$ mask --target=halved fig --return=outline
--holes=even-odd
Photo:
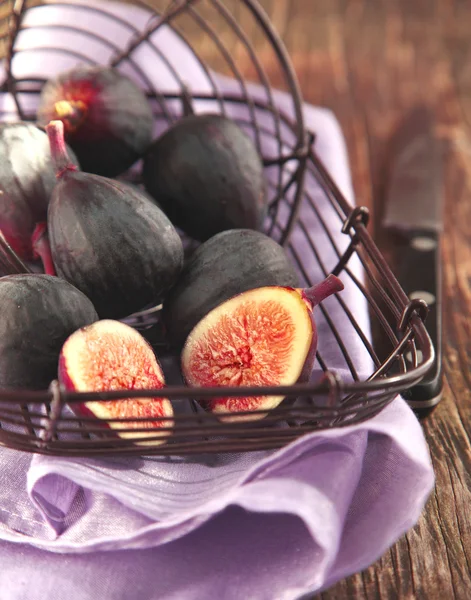
[[[330,275],[324,281],[309,289],[302,289],[274,286],[259,288],[242,293],[221,304],[205,316],[191,332],[184,346],[181,359],[182,372],[187,384],[198,387],[291,385],[297,382],[307,381],[312,370],[318,341],[317,330],[312,309],[329,296],[344,289],[343,283],[335,275]],[[258,412],[252,415],[237,416],[230,414],[242,411],[258,411],[275,409],[283,400],[285,396],[221,397],[201,401],[202,406],[216,415],[223,422],[256,420],[265,417],[267,413]]]
[[[151,347],[138,331],[120,322],[111,320],[101,320],[92,325],[79,329],[68,338],[63,346],[59,361],[59,381],[69,390],[83,392],[147,389],[162,389],[165,384],[164,376],[160,365]],[[158,420],[162,417],[173,417],[173,407],[167,398],[137,398],[112,401],[93,401],[80,404],[71,404],[71,408],[79,416],[96,416],[104,426],[112,428],[119,437],[126,438],[161,437],[162,441],[143,442],[139,440],[137,443],[164,443],[171,430],[155,431],[160,427],[173,427],[173,420]],[[106,422],[109,418],[135,418],[150,417],[152,421]],[[149,432],[137,432],[121,431],[130,428],[150,428]]]

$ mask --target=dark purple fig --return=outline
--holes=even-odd
[[[43,269],[46,274],[55,276],[57,275],[53,261],[51,252],[47,226],[47,222],[41,222],[36,225],[31,238],[33,250],[35,258],[40,259],[43,265]]]
[[[73,284],[90,298],[101,318],[119,319],[140,310],[153,303],[158,304],[177,279],[183,264],[183,249],[181,240],[174,227],[162,211],[144,196],[126,184],[100,176],[77,171],[69,162],[64,143],[62,121],[55,121],[46,127],[50,139],[52,155],[55,161],[58,182],[53,192],[48,211],[48,229],[52,258],[58,275]]]
[[[231,297],[254,288],[273,285],[299,287],[299,279],[283,248],[274,240],[262,233],[251,230],[230,230],[218,234],[199,246],[190,257],[183,269],[181,275],[164,302],[163,317],[168,341],[178,347],[182,345],[190,332],[203,317],[214,308]]]
[[[313,315],[314,307],[331,295],[344,289],[343,283],[333,274],[317,285],[306,290],[275,286],[258,288],[243,293],[221,304],[204,317],[191,332],[185,344],[181,357],[182,373],[188,385],[199,387],[286,386],[308,381],[313,367],[318,341],[317,329]],[[229,397],[220,397],[201,402],[202,406],[215,414],[223,421],[243,420],[247,421],[263,418],[268,413],[260,412],[236,417],[237,413],[244,411],[261,411],[275,409],[284,399],[283,395],[265,396]]]
[[[44,126],[52,120],[63,120],[66,140],[77,154],[84,171],[111,177],[118,175],[130,167],[141,157],[151,142],[153,121],[151,108],[144,93],[130,79],[113,69],[101,66],[80,66],[63,73],[56,78],[48,81],[43,88],[38,109],[38,121]]]
[[[118,321],[102,320],[77,330],[69,337],[62,348],[59,361],[59,380],[67,390],[81,392],[102,392],[120,390],[153,389],[160,390],[165,386],[165,379],[160,365],[151,347],[136,330]],[[171,430],[155,431],[160,427],[173,427],[173,409],[169,399],[157,397],[155,398],[137,398],[114,401],[93,401],[80,404],[70,404],[73,411],[80,416],[96,417],[103,426],[112,429],[120,438],[161,438],[147,442],[153,445],[165,442]],[[108,418],[134,418],[156,419],[151,421],[107,422]],[[129,429],[140,428],[151,428],[150,432],[122,432],[123,428]],[[139,445],[148,443],[138,440]],[[170,420],[159,420],[163,416]]]
[[[81,292],[65,281],[48,275],[32,274],[8,275],[0,279],[0,303],[2,315],[0,322],[0,388],[46,389],[52,380],[56,378],[59,358],[62,346],[68,337],[75,331],[98,320],[98,316],[90,300]]]
[[[56,181],[48,140],[46,133],[30,122],[0,123],[0,229],[7,241],[22,260],[33,260],[34,256],[31,239],[36,223],[46,219],[48,202]],[[69,150],[71,161],[78,166],[76,156]]]
[[[151,145],[144,158],[143,179],[147,190],[167,214],[172,222],[193,239],[204,241],[222,231],[236,228],[261,229],[267,209],[267,198],[262,161],[251,139],[234,121],[219,115],[205,114],[185,117],[176,123]]]

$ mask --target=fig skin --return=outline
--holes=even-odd
[[[152,144],[144,157],[143,180],[147,191],[159,204],[173,223],[193,239],[203,241],[224,230],[243,228],[260,230],[267,212],[267,196],[262,161],[251,139],[234,121],[217,114],[205,114],[183,117]]]
[[[185,265],[178,280],[164,302],[162,316],[168,342],[176,348],[180,349],[191,331],[204,316],[221,303],[238,294],[254,288],[277,285],[295,287],[299,286],[299,278],[284,249],[274,240],[262,233],[246,229],[237,229],[219,233],[199,246],[193,253]]]
[[[63,150],[62,123],[58,121],[47,126],[56,163],[58,182],[53,192],[48,211],[48,230],[52,257],[57,274],[74,285],[90,298],[101,318],[119,319],[138,311],[153,303],[157,305],[175,282],[183,265],[183,249],[181,239],[172,224],[162,211],[144,196],[126,184],[96,175],[76,171],[68,162],[67,155]]]
[[[50,121],[60,119],[64,122],[66,140],[77,154],[84,171],[109,177],[113,177],[125,171],[141,158],[152,140],[153,117],[150,105],[143,91],[128,78],[112,68],[100,66],[79,66],[60,74],[46,83],[42,90],[37,114],[39,123],[47,125]]]
[[[37,224],[31,237],[32,244],[34,255],[41,260],[44,268],[44,272],[49,275],[57,276],[52,257],[46,222],[42,222]]]
[[[59,356],[63,343],[75,330],[98,320],[98,316],[91,302],[84,294],[67,282],[52,276],[40,274],[21,274],[0,277],[0,304],[2,312],[0,323],[1,350],[0,355],[0,388],[45,390],[56,376]]]
[[[318,334],[313,312],[314,307],[332,294],[343,290],[343,283],[336,276],[331,275],[314,287],[305,290],[276,286],[270,286],[247,291],[228,300],[214,309],[192,330],[185,343],[181,356],[181,368],[184,379],[188,385],[197,387],[286,386],[308,381],[313,367],[318,343]],[[199,400],[200,405],[224,422],[259,420],[269,413],[263,412],[235,416],[231,414],[246,411],[268,411],[274,409],[284,400],[284,396],[266,396],[222,397]]]
[[[139,333],[131,327],[118,321],[110,320],[101,320],[76,331],[66,340],[60,353],[58,375],[59,380],[66,390],[80,392],[101,392],[123,390],[150,389],[162,389],[166,384],[161,366],[150,345]],[[173,417],[173,407],[167,398],[133,398],[113,401],[92,401],[79,404],[75,402],[69,406],[78,416],[95,417],[100,425],[108,429],[112,429],[118,437],[125,438],[159,437],[163,439],[148,441],[136,440],[136,443],[158,445],[165,442],[172,430],[157,432],[157,427],[173,427],[173,420],[158,421],[158,417]],[[112,418],[132,418],[149,417],[157,420],[149,422],[130,421],[122,423],[109,423],[105,420]],[[121,432],[120,428],[151,428],[150,432]]]
[[[56,182],[54,166],[51,157],[47,134],[35,125],[26,122],[0,123],[0,229],[8,243],[20,258],[27,261],[34,259],[31,237],[37,223],[46,219],[48,203]],[[79,165],[75,155],[69,148],[69,155],[73,164]]]

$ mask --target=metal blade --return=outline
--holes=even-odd
[[[393,140],[392,154],[394,162],[388,187],[383,225],[384,227],[404,231],[418,230],[441,231],[442,227],[442,154],[440,141],[435,137],[432,116],[425,107],[419,107],[412,110],[398,128]]]

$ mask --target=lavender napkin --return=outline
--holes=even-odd
[[[162,458],[66,459],[28,455],[4,448],[0,449],[0,587],[5,599],[120,598],[199,600],[207,598],[269,600],[298,598],[363,568],[379,557],[396,539],[415,524],[433,485],[433,474],[421,427],[405,403],[398,398],[375,418],[358,426],[311,434],[278,451]],[[132,34],[126,23],[142,28],[150,16],[142,9],[113,3],[96,3],[93,17],[74,3],[29,9],[25,22],[29,27],[20,35],[13,67],[16,76],[49,75],[73,65],[75,60],[52,57],[40,47],[58,45],[88,53],[91,59],[105,63],[111,55],[108,48],[77,35],[39,26],[48,23],[73,23],[106,36],[123,46]],[[346,150],[338,123],[329,111],[305,105],[306,126],[316,133],[316,149],[346,196],[353,202]],[[152,38],[190,88],[201,92],[210,91],[213,82],[221,89],[241,92],[239,84],[220,76],[206,74],[179,38],[164,26]],[[291,251],[301,256],[309,251],[304,230],[318,236],[325,248],[324,262],[327,269],[334,267],[337,255],[309,203],[304,203],[291,243]],[[372,367],[367,353],[335,298],[324,303],[329,315],[337,324],[361,377],[370,375]],[[145,87],[147,78],[166,91],[180,89],[171,69],[144,44],[133,56],[142,73],[139,83]],[[318,313],[320,352],[330,367],[346,379],[350,373],[323,315]],[[340,232],[340,219],[323,198],[313,176],[307,176],[307,190],[321,208],[337,248],[343,248],[348,241]],[[367,308],[356,286],[347,277],[342,294],[364,331],[368,331]],[[0,100],[4,119],[16,118],[13,100],[6,94]],[[275,93],[276,105],[290,115],[294,109],[287,94]],[[269,132],[261,140],[266,156],[278,151]],[[306,275],[315,281],[323,276],[319,264],[313,260]],[[195,111],[215,110],[214,102],[195,102]],[[250,85],[250,95],[264,99],[263,89]],[[260,115],[268,132],[275,126],[267,115]],[[243,118],[245,108],[233,108],[231,116]],[[361,277],[360,264],[353,259],[350,267]],[[139,79],[128,64],[122,70]],[[320,377],[320,367],[315,366],[312,379]],[[288,148],[290,131],[282,132]],[[109,18],[111,13],[120,17],[119,24]],[[176,102],[168,110],[180,110]]]

